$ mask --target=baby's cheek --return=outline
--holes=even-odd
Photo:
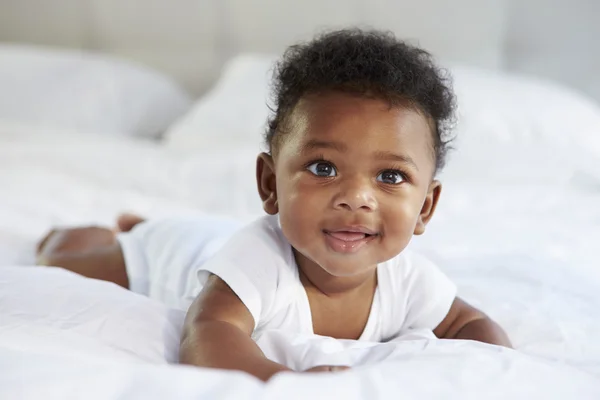
[[[314,247],[315,237],[316,236],[310,228],[310,224],[299,215],[289,214],[286,216],[280,216],[280,221],[283,234],[291,246],[298,251],[305,255]]]
[[[392,237],[396,239],[395,241],[404,241],[408,242],[412,236],[418,220],[420,209],[410,204],[398,204],[387,212],[383,217],[383,220],[386,221],[385,232],[388,237]]]
[[[285,190],[282,197],[285,204],[285,208],[297,215],[306,215],[315,218],[316,214],[320,213],[327,204],[327,199],[323,192],[315,189],[314,185],[305,184],[301,181],[297,182],[292,181],[285,184]]]
[[[294,194],[281,199],[279,203],[279,216],[282,227],[286,229],[290,236],[297,237],[303,233],[314,218],[314,212],[311,212],[311,208],[310,199],[303,199],[303,196]]]

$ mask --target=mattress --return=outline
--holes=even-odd
[[[329,356],[337,351],[347,355],[370,354],[371,362],[336,375],[309,375],[285,374],[266,384],[240,373],[198,369],[168,364],[175,358],[162,348],[153,358],[119,348],[119,340],[135,341],[139,337],[124,331],[118,340],[106,340],[106,326],[96,321],[83,330],[69,332],[69,321],[90,307],[64,316],[59,311],[69,301],[66,279],[85,279],[53,271],[63,286],[49,287],[44,299],[42,282],[53,283],[55,278],[44,278],[50,269],[33,267],[35,242],[52,226],[78,224],[111,225],[120,211],[134,211],[149,217],[180,213],[208,212],[249,219],[262,213],[254,182],[255,149],[251,146],[223,146],[185,155],[167,150],[160,144],[132,139],[56,132],[48,135],[0,125],[0,315],[6,316],[0,327],[0,397],[60,399],[175,398],[346,398],[484,398],[600,398],[600,272],[595,251],[600,240],[600,184],[596,163],[573,154],[530,148],[507,161],[506,154],[456,153],[442,178],[445,186],[439,210],[426,235],[416,239],[409,245],[433,259],[458,284],[460,296],[483,310],[505,327],[517,351],[503,351],[493,346],[453,341],[424,341],[376,345],[366,350],[355,345],[303,342],[309,348]],[[34,322],[23,323],[19,307],[53,305]],[[118,289],[110,285],[110,290],[86,291],[90,304],[100,304],[104,294]],[[142,310],[152,306],[152,312],[168,313],[156,304],[137,299]],[[133,294],[119,289],[113,297],[133,302]],[[177,333],[172,333],[167,348],[176,349]],[[63,321],[58,325],[48,324],[53,315]],[[165,326],[162,319],[152,322],[157,329]],[[106,311],[106,322],[116,314]]]

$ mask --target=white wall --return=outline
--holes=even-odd
[[[509,8],[506,45],[506,67],[510,70],[520,71],[543,76],[569,84],[591,95],[600,101],[600,0],[512,0]]]
[[[0,41],[13,41],[99,50],[140,61],[172,75],[194,91],[199,92],[214,80],[225,60],[238,52],[255,51],[279,53],[289,44],[301,38],[307,38],[323,27],[362,24],[393,30],[400,36],[415,40],[442,59],[541,75],[572,85],[600,99],[600,0],[320,0],[29,0],[0,0]]]

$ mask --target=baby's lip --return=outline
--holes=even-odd
[[[334,229],[325,229],[324,232],[327,233],[356,233],[368,235],[372,236],[378,234],[378,232],[374,230],[364,226],[356,225],[346,226]]]
[[[378,234],[375,230],[362,226],[353,225],[351,226],[345,226],[329,230],[323,230],[324,238],[326,243],[330,249],[338,253],[345,254],[353,254],[358,252],[370,243],[378,238]]]

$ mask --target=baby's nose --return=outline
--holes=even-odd
[[[349,180],[340,186],[340,190],[335,199],[335,208],[344,209],[351,211],[356,211],[360,210],[367,211],[373,211],[377,209],[377,200],[375,194],[375,189],[372,184],[366,179],[352,179],[354,180]]]

